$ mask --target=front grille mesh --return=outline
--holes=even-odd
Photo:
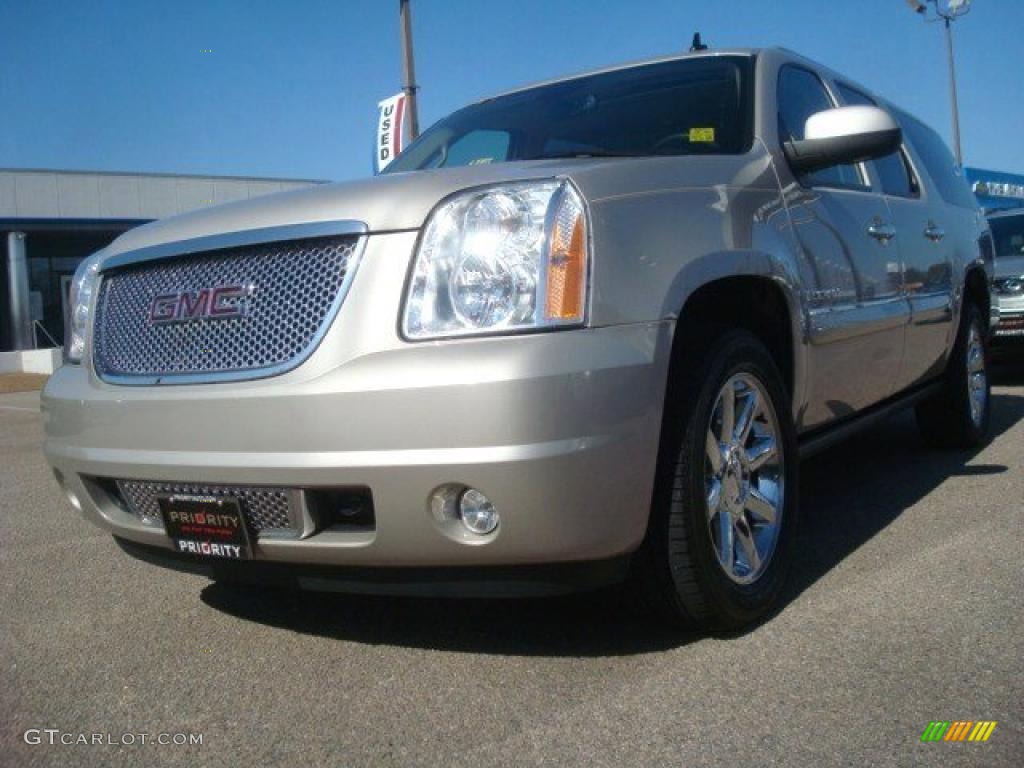
[[[332,316],[356,251],[358,236],[341,236],[248,246],[135,265],[102,276],[94,328],[93,357],[97,372],[102,378],[161,377],[185,374],[195,376],[248,372],[254,377],[297,364],[309,355]],[[240,316],[218,319],[201,318],[166,324],[152,324],[149,317],[154,298],[212,289],[221,286],[239,286],[249,290],[249,296],[239,299],[245,312]]]
[[[159,504],[157,500],[159,496],[183,495],[206,496],[228,496],[236,498],[251,530],[256,531],[299,532],[293,518],[288,489],[269,487],[183,484],[130,480],[119,480],[116,484],[123,499],[131,512],[146,524],[161,525]]]

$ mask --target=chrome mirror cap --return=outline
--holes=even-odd
[[[805,123],[804,139],[786,142],[784,146],[789,163],[797,173],[806,173],[837,165],[861,162],[885,156],[897,150],[902,140],[901,128],[886,111],[874,106],[848,106],[821,111],[810,116]]]

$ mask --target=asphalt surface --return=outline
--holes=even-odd
[[[746,632],[730,637],[679,636],[626,612],[608,594],[546,601],[458,602],[232,590],[134,561],[67,506],[40,455],[41,427],[36,394],[0,395],[0,765],[396,765],[803,766],[1024,765],[1024,525],[1024,364],[1002,372],[994,393],[993,442],[975,455],[924,449],[908,416],[893,420],[804,465],[801,486],[804,515],[793,584],[777,614]],[[72,734],[202,733],[203,746],[25,744],[25,730],[49,728]],[[930,720],[998,720],[988,743],[920,743],[919,738]]]

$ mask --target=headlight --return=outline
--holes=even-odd
[[[99,254],[86,258],[77,268],[70,287],[69,304],[71,308],[65,335],[64,358],[66,362],[81,363],[85,347],[85,339],[93,296],[98,279]]]
[[[418,339],[500,332],[516,332],[540,328],[581,324],[585,316],[589,244],[585,209],[580,195],[567,180],[509,184],[467,191],[441,203],[428,218],[419,246],[405,304],[402,328],[406,338]]]

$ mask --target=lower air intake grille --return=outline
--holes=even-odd
[[[161,525],[158,497],[174,495],[215,496],[228,496],[237,498],[251,530],[256,532],[299,533],[299,526],[296,521],[297,511],[293,509],[288,489],[268,487],[180,484],[130,480],[119,480],[116,485],[129,510],[145,524]]]

